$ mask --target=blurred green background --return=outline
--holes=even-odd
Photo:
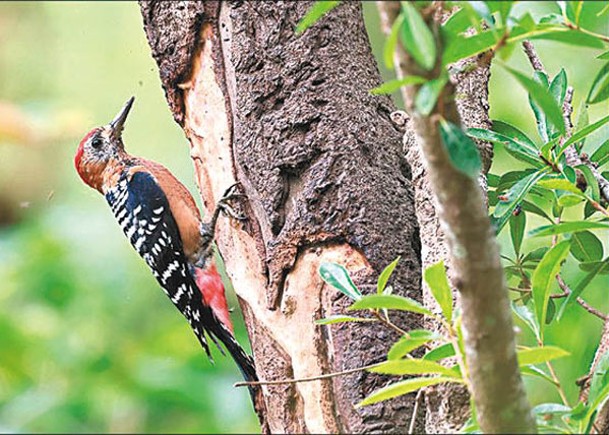
[[[124,135],[128,151],[162,162],[196,194],[187,141],[167,108],[156,67],[146,42],[136,2],[1,2],[0,7],[0,432],[254,432],[259,431],[246,390],[231,387],[241,377],[231,361],[215,352],[216,365],[210,365],[187,324],[175,310],[121,232],[102,197],[82,183],[73,168],[73,156],[79,140],[91,127],[108,122],[131,94],[137,98]],[[575,379],[586,374],[601,332],[601,322],[575,306],[549,333],[550,340],[560,341],[573,355],[555,363],[560,377],[564,380],[571,401],[577,398]],[[548,71],[554,75],[564,66],[575,89],[575,108],[602,63],[593,59],[598,52],[550,42],[538,42],[537,46]],[[490,103],[493,117],[506,120],[535,136],[533,117],[526,108],[526,93],[499,67],[493,67]],[[379,56],[383,42],[374,3],[365,2],[366,18],[374,51]],[[597,279],[583,296],[605,312],[608,308],[606,276]],[[532,404],[556,399],[556,395],[546,384],[528,383]],[[583,14],[590,27],[609,35],[607,25],[594,17],[598,7],[587,3]],[[500,149],[492,171],[499,174],[518,165]],[[536,14],[558,11],[554,4],[518,4],[518,11],[532,10]],[[522,71],[531,72],[525,58],[517,49],[508,63]],[[247,342],[242,322],[237,318],[236,327],[239,341]],[[607,113],[607,104],[592,109],[592,120]],[[591,147],[608,134],[605,129],[588,142]],[[522,332],[521,341],[530,343],[531,337]],[[228,304],[237,306],[232,293]],[[574,269],[566,277],[577,277]],[[393,77],[383,70],[385,79]]]

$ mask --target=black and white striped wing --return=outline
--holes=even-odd
[[[106,198],[123,231],[135,249],[146,262],[166,294],[185,317],[208,355],[210,355],[202,321],[207,312],[202,302],[202,297],[191,274],[183,249],[182,242],[176,222],[172,213],[166,196],[152,175],[145,172],[136,172],[129,180],[126,173],[116,186],[106,193]]]

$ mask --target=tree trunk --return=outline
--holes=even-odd
[[[243,203],[247,221],[243,224],[225,219],[220,222],[216,241],[240,301],[252,344],[259,377],[265,380],[306,377],[359,367],[383,360],[397,335],[376,324],[314,325],[314,320],[344,311],[351,301],[325,284],[318,276],[319,263],[329,261],[345,265],[362,292],[374,292],[377,275],[400,254],[401,260],[392,280],[395,292],[420,300],[420,245],[409,166],[402,152],[402,132],[389,118],[395,108],[388,98],[371,96],[367,91],[380,83],[380,76],[371,52],[359,2],[344,2],[301,36],[294,35],[294,27],[312,2],[140,2],[147,35],[174,118],[182,126],[188,139],[204,204],[209,212],[227,187],[238,180],[247,199]],[[413,413],[414,395],[404,396],[357,410],[353,405],[388,382],[387,377],[361,372],[328,380],[263,387],[264,399],[257,405],[264,432],[406,432]],[[406,329],[421,327],[421,318],[405,314],[391,319]],[[422,432],[422,414],[414,430]]]

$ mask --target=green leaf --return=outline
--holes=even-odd
[[[540,334],[543,338],[543,329],[546,319],[548,302],[550,294],[551,285],[555,280],[556,275],[559,273],[562,263],[568,254],[570,246],[570,241],[566,240],[557,244],[546,253],[534,271],[532,278],[532,287],[533,299],[535,307],[535,311],[540,329]]]
[[[458,61],[484,52],[495,46],[498,41],[496,31],[488,30],[476,34],[472,36],[460,35],[450,39],[443,55],[442,64],[447,65]]]
[[[537,124],[537,128],[540,136],[544,141],[548,141],[552,136],[552,128],[548,125],[548,121],[544,111],[541,107],[533,98],[529,91],[529,102],[535,116]],[[534,71],[533,75],[534,81],[540,84],[545,88],[549,89],[549,81],[547,76],[545,72],[539,71]]]
[[[409,2],[402,2],[402,13],[404,16],[404,21],[401,27],[400,36],[406,50],[413,58],[419,66],[428,71],[434,67],[436,59],[436,47],[433,35],[431,31],[415,7]]]
[[[553,385],[555,385],[555,384],[554,380],[540,369],[534,366],[523,366],[525,367],[520,367],[520,372],[523,374],[539,378],[545,380]]]
[[[573,183],[566,179],[562,178],[552,177],[554,178],[548,178],[541,180],[537,183],[537,186],[548,189],[553,190],[562,190],[573,193],[580,196],[583,196],[583,194]]]
[[[530,139],[527,135],[517,128],[509,124],[499,120],[492,120],[492,130],[498,133],[508,137],[514,141],[529,149],[532,153],[537,154],[537,146],[534,141]]]
[[[386,295],[371,294],[363,297],[352,304],[347,310],[378,309],[393,309],[413,312],[430,316],[434,316],[432,313],[418,302],[412,299],[406,297],[395,295]]]
[[[595,273],[603,275],[609,274],[609,258],[601,261],[587,262],[583,262],[578,265],[580,269],[585,272],[591,272],[598,271]]]
[[[459,382],[456,378],[444,377],[421,377],[417,378],[413,378],[391,384],[374,392],[355,406],[360,407],[376,403],[413,392],[425,387],[442,383],[451,382]]]
[[[542,363],[566,356],[570,355],[569,352],[554,346],[543,346],[545,347],[540,347],[521,349],[517,351],[517,354],[519,366],[533,365]]]
[[[431,361],[437,361],[454,356],[455,354],[455,349],[451,343],[446,343],[431,350],[424,355],[423,359]]]
[[[452,313],[453,303],[452,294],[445,270],[444,262],[441,261],[425,269],[424,274],[424,278],[432,294],[440,307],[445,318],[449,323],[452,322]]]
[[[443,143],[447,151],[452,164],[457,170],[474,179],[478,176],[482,166],[480,156],[477,148],[473,141],[464,133],[462,129],[450,122],[445,120],[441,120],[440,125],[440,132]]]
[[[446,40],[449,40],[454,37],[461,33],[465,32],[468,28],[472,27],[472,21],[469,12],[463,8],[461,8],[451,15],[448,20],[442,24],[441,28]]]
[[[391,276],[401,257],[402,256],[398,256],[395,260],[386,267],[381,273],[377,282],[377,293],[379,294],[383,293],[388,281]]]
[[[586,221],[574,221],[572,222],[563,222],[553,225],[542,226],[529,231],[529,236],[534,237],[551,236],[566,233],[573,233],[593,229],[609,229],[609,224],[600,222]]]
[[[566,208],[575,206],[580,204],[580,203],[585,200],[579,195],[569,194],[565,194],[558,197],[558,205],[561,207]]]
[[[381,95],[390,94],[398,90],[404,86],[414,85],[423,83],[427,82],[425,78],[417,76],[408,76],[401,79],[397,79],[386,82],[377,87],[370,90],[369,93],[373,95]]]
[[[424,116],[428,116],[431,113],[435,106],[439,96],[447,82],[448,79],[446,75],[441,76],[425,83],[419,89],[415,98],[415,107],[418,113]]]
[[[516,256],[519,256],[525,230],[526,222],[526,217],[525,213],[521,213],[512,216],[509,221],[510,223],[510,233],[512,242]]]
[[[524,305],[517,305],[512,302],[511,305],[512,309],[517,316],[528,326],[535,335],[538,340],[541,338],[540,329],[537,319],[528,307]]]
[[[421,346],[431,341],[440,339],[442,336],[435,332],[426,330],[410,330],[408,334],[402,337],[396,342],[392,346],[387,355],[388,360],[392,360],[399,359]]]
[[[596,58],[600,60],[609,60],[609,51],[607,51],[598,56]],[[606,6],[609,7],[609,4]]]
[[[394,56],[396,49],[399,35],[401,27],[404,21],[404,17],[401,13],[395,20],[391,28],[391,30],[387,38],[384,46],[383,55],[384,62],[387,69],[392,70],[394,69]]]
[[[592,155],[590,158],[592,161],[598,163],[598,167],[602,166],[609,161],[609,139],[608,139],[600,145]]]
[[[609,116],[607,116],[591,124],[579,131],[574,133],[561,147],[558,155],[562,154],[566,148],[570,145],[578,142],[592,133],[604,125],[609,121]]]
[[[533,408],[533,414],[540,416],[551,414],[562,414],[571,412],[572,410],[570,407],[562,404],[554,403],[545,403],[538,405]]]
[[[588,398],[588,403],[595,402],[600,396],[603,391],[609,384],[609,352],[605,352],[601,357],[595,369],[591,380]]]
[[[305,15],[296,26],[295,33],[300,34],[313,25],[327,13],[333,9],[340,4],[340,1],[335,1],[326,0],[322,1],[316,1]]]
[[[575,167],[577,169],[583,174],[587,184],[590,190],[590,195],[593,200],[600,203],[600,189],[598,183],[598,181],[595,176],[591,169],[587,165],[583,164]]]
[[[499,233],[508,220],[513,211],[539,179],[540,179],[545,175],[545,171],[537,171],[539,172],[534,172],[524,177],[510,188],[506,195],[507,199],[498,203],[492,215],[492,222],[496,229],[496,233]]]
[[[370,369],[371,372],[380,373],[390,375],[409,375],[432,374],[438,374],[450,377],[460,378],[459,374],[453,370],[443,366],[436,362],[418,359],[397,359],[383,362]]]
[[[603,246],[600,240],[590,231],[582,231],[573,234],[571,238],[571,252],[574,257],[581,262],[585,262],[600,261],[603,257]]]
[[[601,68],[594,79],[590,90],[587,99],[587,103],[593,104],[601,102],[609,98],[609,62]]]
[[[351,316],[341,315],[332,315],[322,319],[318,319],[313,323],[320,325],[324,325],[340,323],[351,322],[372,322],[376,321],[375,319],[355,317]]]
[[[565,132],[565,127],[561,109],[552,96],[549,91],[545,86],[521,73],[505,65],[505,69],[511,73],[521,84],[528,91],[531,98],[541,109],[543,113],[554,127],[563,135]]]
[[[524,144],[502,134],[490,130],[475,128],[469,128],[467,131],[468,136],[481,140],[503,145],[508,153],[520,160],[535,166],[538,167],[545,165],[541,161],[538,155],[538,151],[533,147],[527,144]]]
[[[561,68],[560,72],[555,76],[549,88],[550,92],[559,106],[563,107],[562,106],[566,94],[567,84],[567,78],[565,70]]]
[[[362,294],[354,284],[349,275],[347,270],[342,266],[335,263],[329,263],[325,262],[320,265],[319,272],[320,275],[325,282],[337,289],[350,298],[354,300],[358,300],[362,298]]]

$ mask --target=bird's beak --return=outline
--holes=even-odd
[[[121,110],[116,116],[110,123],[109,125],[112,131],[112,135],[117,139],[120,139],[121,137],[125,121],[133,104],[135,98],[132,96],[125,104]]]

